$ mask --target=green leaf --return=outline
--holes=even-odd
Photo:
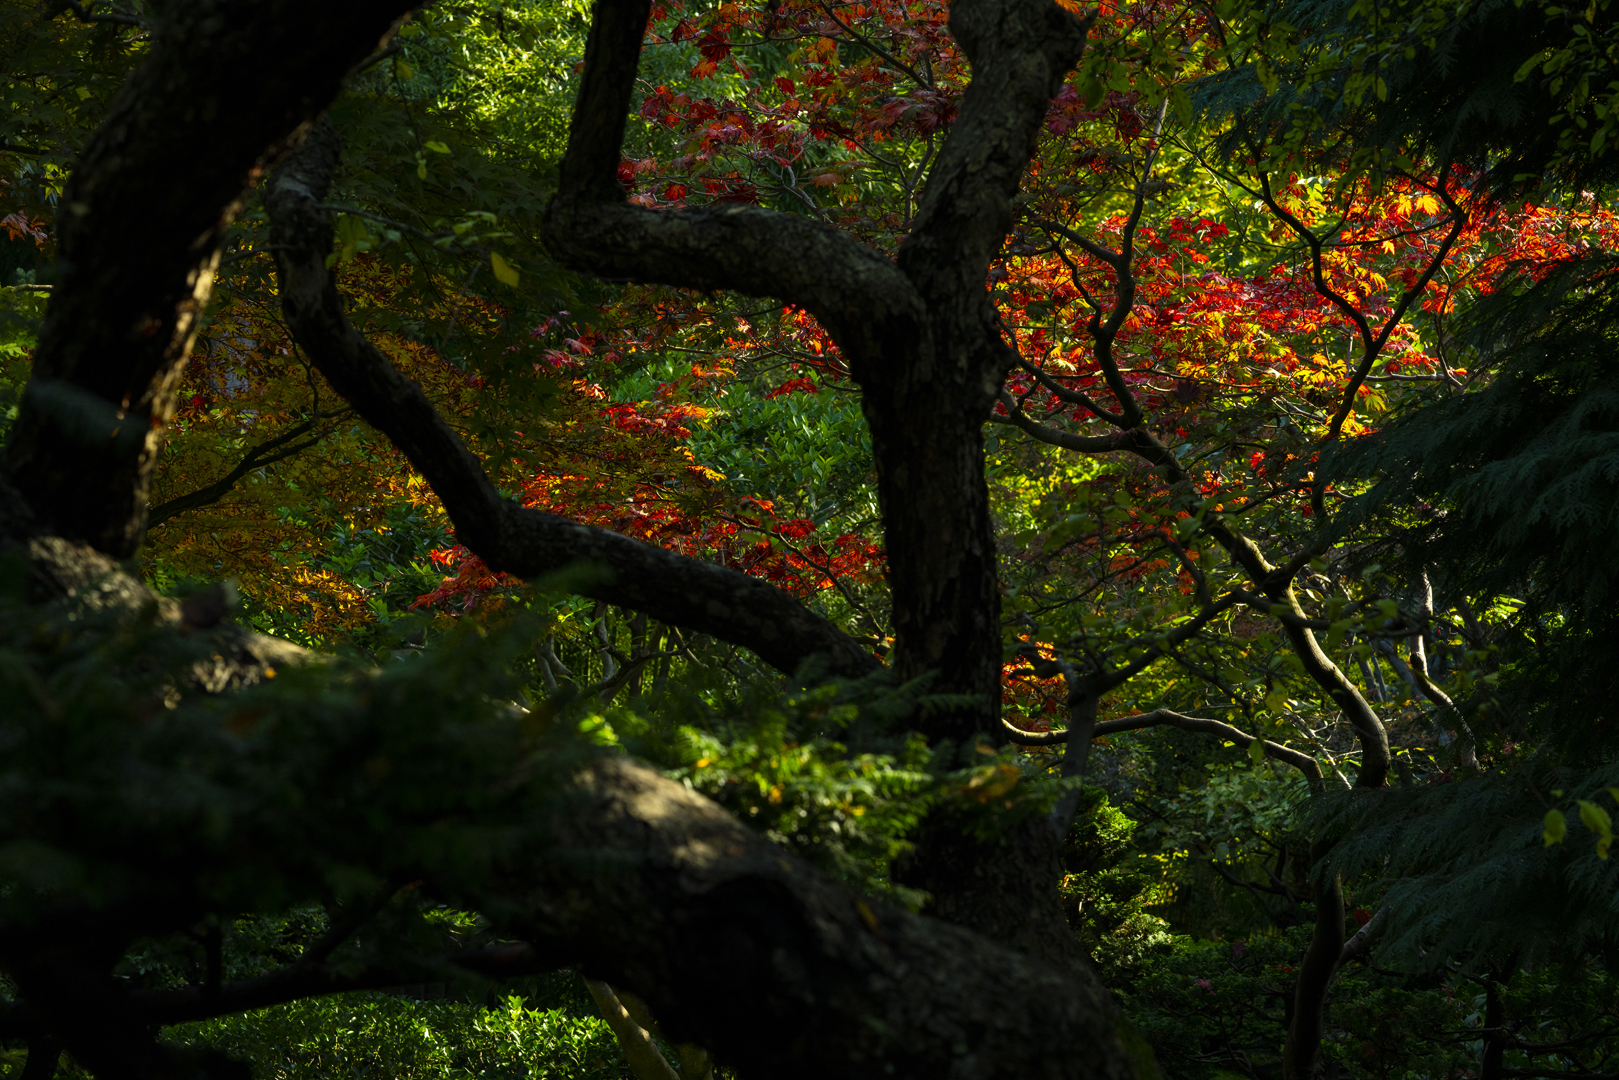
[[[1562,812],[1556,809],[1547,811],[1544,821],[1543,835],[1545,846],[1549,847],[1562,842],[1566,836],[1567,828],[1566,818]]]
[[[1345,633],[1351,625],[1351,620],[1334,620],[1329,626],[1325,642],[1326,647],[1329,651],[1336,649],[1343,639]]]
[[[1265,757],[1265,745],[1263,740],[1259,739],[1255,739],[1248,748],[1248,754],[1253,764],[1257,766],[1262,763]]]
[[[429,140],[424,143],[425,149],[442,154],[450,154],[450,148],[444,142],[433,140]]]
[[[519,280],[519,272],[498,253],[491,253],[491,266],[497,280],[501,283],[514,288],[518,286]]]
[[[1170,103],[1178,119],[1183,125],[1190,126],[1194,118],[1193,105],[1186,93],[1178,86],[1171,86],[1169,93]]]
[[[1578,800],[1581,821],[1588,828],[1597,833],[1604,839],[1612,838],[1612,820],[1607,811],[1587,800]]]

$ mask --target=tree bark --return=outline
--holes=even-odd
[[[165,427],[174,410],[176,388],[211,290],[221,241],[247,190],[291,133],[334,99],[344,74],[367,55],[414,4],[408,0],[360,0],[337,4],[306,0],[193,0],[159,8],[150,57],[132,74],[75,165],[61,198],[56,223],[60,279],[51,293],[18,417],[5,446],[2,470],[31,507],[43,532],[86,543],[119,559],[133,554],[144,532],[150,478]]]
[[[709,1047],[720,1061],[746,1075],[795,1078],[1143,1077],[1155,1074],[1150,1051],[1129,1032],[1105,991],[1083,973],[1061,970],[950,923],[923,917],[860,896],[747,830],[717,806],[644,767],[614,757],[582,773],[573,800],[562,805],[546,831],[547,847],[508,877],[514,903],[488,905],[512,913],[501,926],[548,952],[577,956],[588,975],[631,990],[643,998],[669,1038]]]
[[[1297,975],[1283,1058],[1283,1080],[1312,1080],[1318,1068],[1320,1046],[1324,1031],[1324,1012],[1326,996],[1344,948],[1344,902],[1341,883],[1337,875],[1319,871],[1321,879],[1317,884],[1315,929]],[[1326,853],[1322,844],[1312,847],[1312,859],[1318,863]]]
[[[974,79],[932,174],[913,230],[893,263],[842,232],[805,218],[737,205],[661,212],[629,206],[615,177],[651,0],[603,0],[597,5],[557,197],[548,212],[544,238],[565,264],[599,276],[775,297],[809,310],[835,339],[863,391],[862,404],[872,438],[894,610],[894,667],[902,680],[932,672],[935,689],[972,695],[975,703],[929,719],[930,736],[964,740],[995,729],[999,711],[1001,633],[998,576],[983,470],[981,428],[1015,354],[1001,338],[997,314],[985,286],[986,272],[1012,222],[1011,200],[1032,153],[1047,103],[1083,50],[1088,25],[1048,0],[962,0],[951,8],[950,28],[974,64]]]

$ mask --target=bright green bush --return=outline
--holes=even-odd
[[[603,1019],[570,1015],[566,1010],[530,1008],[523,998],[511,997],[493,1009],[458,1001],[420,1001],[378,993],[359,993],[305,1000],[235,1016],[171,1028],[166,1035],[177,1044],[212,1047],[250,1063],[258,1080],[460,1080],[464,1078],[523,1078],[527,1080],[619,1080],[630,1075],[616,1041]]]

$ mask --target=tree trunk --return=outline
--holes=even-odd
[[[144,533],[150,479],[178,383],[211,290],[221,240],[249,187],[293,132],[335,98],[344,74],[372,51],[413,3],[408,0],[358,0],[337,4],[303,0],[191,0],[161,7],[150,56],[130,77],[75,164],[61,198],[55,225],[60,276],[48,304],[19,413],[3,452],[3,472],[31,507],[42,532],[81,541],[119,559],[133,555]]]
[[[973,701],[928,720],[929,736],[962,740],[997,729],[1000,688],[999,585],[982,458],[981,428],[1015,354],[1002,340],[997,314],[984,284],[1012,220],[1012,198],[1033,151],[1048,102],[1083,51],[1088,25],[1048,0],[963,0],[952,7],[949,27],[973,64],[974,76],[929,181],[911,233],[893,263],[841,232],[805,218],[740,206],[657,212],[629,206],[615,176],[651,0],[603,0],[596,9],[557,197],[547,214],[545,242],[563,263],[601,276],[774,297],[807,309],[835,339],[860,386],[876,463],[896,632],[893,666],[902,679],[933,673],[933,689],[970,695]]]
[[[1324,1012],[1326,997],[1344,947],[1344,903],[1341,883],[1337,876],[1317,871],[1321,879],[1317,886],[1315,929],[1297,975],[1283,1059],[1283,1080],[1312,1080],[1318,1068],[1320,1046],[1324,1031]],[[1312,850],[1312,861],[1318,864],[1327,851],[1318,844]]]
[[[1479,1080],[1501,1080],[1504,1075],[1504,1057],[1509,1035],[1501,991],[1517,971],[1517,957],[1515,953],[1507,962],[1504,972],[1498,968],[1490,970],[1484,980],[1486,995],[1482,1052],[1480,1062]]]
[[[515,903],[490,898],[501,931],[522,937],[561,961],[576,955],[588,974],[641,996],[669,1039],[710,1047],[721,1062],[743,1074],[784,1080],[837,1078],[1144,1078],[1156,1074],[1150,1051],[1129,1030],[1107,993],[1086,970],[1060,969],[947,922],[920,917],[866,898],[785,854],[685,787],[623,759],[607,759],[588,769],[552,820],[545,847],[512,868],[500,890]]]

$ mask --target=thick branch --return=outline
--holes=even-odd
[[[678,1076],[656,1045],[649,1031],[632,1017],[611,986],[599,980],[586,979],[586,988],[617,1039],[636,1080],[679,1080]]]
[[[1078,436],[1041,424],[1026,415],[1008,392],[1003,389],[998,396],[1009,414],[1005,419],[992,415],[989,421],[1014,426],[1037,441],[1081,453],[1107,453],[1131,448],[1130,432],[1123,432],[1092,436]]]
[[[283,310],[297,340],[334,388],[371,424],[388,437],[433,486],[455,526],[458,539],[493,569],[528,577],[583,567],[585,580],[573,584],[583,595],[643,612],[659,620],[748,647],[778,669],[790,673],[812,655],[826,656],[834,674],[861,675],[880,666],[869,652],[785,592],[741,572],[679,555],[616,533],[520,506],[499,493],[479,462],[439,414],[418,385],[398,372],[349,322],[325,260],[332,243],[331,219],[318,205],[334,171],[340,149],[335,132],[324,122],[275,176],[266,195],[279,262]]]
[[[1116,1010],[1088,970],[1066,973],[952,924],[915,915],[864,897],[783,852],[689,789],[620,757],[588,770],[578,785],[578,800],[557,811],[551,848],[510,882],[532,906],[508,929],[541,947],[575,950],[587,974],[640,995],[670,1039],[707,1046],[739,1073],[777,1078],[922,1078],[1133,1077],[1152,1072],[1149,1053],[1128,1048]]]
[[[1199,732],[1220,737],[1235,743],[1245,750],[1255,742],[1254,736],[1223,721],[1210,721],[1202,717],[1186,716],[1168,709],[1153,709],[1153,711],[1101,722],[1091,729],[1091,738],[1101,738],[1121,732],[1136,732],[1147,727],[1177,727],[1184,732]],[[1293,766],[1312,780],[1321,780],[1321,768],[1311,756],[1265,738],[1264,755]],[[1002,733],[1014,743],[1024,746],[1053,746],[1067,741],[1070,732],[1026,732],[1004,722]]]
[[[134,1022],[153,1027],[211,1019],[314,997],[365,990],[386,989],[459,974],[499,980],[556,970],[562,963],[523,943],[509,943],[454,951],[417,959],[397,958],[360,967],[347,964],[333,966],[297,964],[257,977],[214,988],[196,985],[177,989],[134,991],[121,1002]],[[15,1002],[0,1010],[0,1039],[32,1038],[42,1030],[37,1013],[25,1002]]]
[[[1344,944],[1338,959],[1338,967],[1364,957],[1370,953],[1373,934],[1380,928],[1379,924],[1384,918],[1383,912],[1379,911],[1356,931]]]
[[[1410,664],[1413,679],[1423,694],[1438,707],[1438,712],[1454,718],[1463,742],[1461,762],[1465,767],[1474,768],[1478,766],[1472,734],[1452,699],[1434,682],[1429,673],[1423,632],[1412,636]],[[1430,577],[1425,570],[1421,574],[1422,602],[1418,617],[1426,625],[1433,617],[1433,591]]]
[[[229,1015],[292,1001],[338,993],[403,986],[452,974],[475,975],[492,979],[512,978],[555,970],[561,963],[523,943],[509,943],[449,952],[413,961],[402,959],[378,963],[355,970],[347,965],[297,965],[260,977],[226,985],[213,992],[199,985],[177,990],[153,991],[131,994],[130,1005],[143,1023],[163,1026]]]
[[[565,265],[600,277],[773,297],[804,307],[821,322],[855,363],[896,351],[905,337],[917,335],[926,321],[919,296],[892,262],[841,231],[806,218],[735,204],[676,211],[655,211],[628,205],[617,177],[625,125],[651,0],[599,0],[587,42],[583,81],[573,117],[557,195],[546,215],[544,233],[547,246]]]
[[[1141,715],[1107,721],[1097,725],[1095,736],[1101,737],[1109,734],[1155,726],[1170,726],[1184,730],[1216,735],[1234,743],[1240,748],[1247,749],[1257,739],[1235,727],[1218,720],[1188,717],[1169,710],[1160,709]],[[1323,778],[1318,764],[1312,756],[1267,740],[1263,740],[1264,751],[1267,756],[1296,768],[1308,778],[1317,781]]]
[[[1158,709],[1148,713],[1098,722],[1092,730],[1092,738],[1100,738],[1113,734],[1159,726],[1169,726],[1183,730],[1215,735],[1245,749],[1255,742],[1256,738],[1225,722],[1211,719],[1190,717],[1165,709]],[[1318,763],[1309,755],[1267,740],[1262,740],[1264,751],[1269,757],[1299,769],[1309,779],[1319,781],[1322,777]],[[1022,731],[1003,721],[1003,734],[1012,742],[1020,745],[1041,746],[1063,744],[1068,738],[1068,731],[1036,732]]]
[[[53,289],[34,355],[32,374],[4,452],[3,469],[36,513],[43,529],[122,558],[132,554],[143,535],[148,489],[163,431],[175,407],[175,389],[211,290],[221,241],[250,183],[291,133],[334,98],[346,71],[376,48],[395,20],[415,5],[409,0],[195,0],[163,7],[149,56],[124,86],[72,169],[55,224],[62,278]]]
[[[932,302],[948,298],[980,297],[987,304],[984,282],[989,263],[996,256],[1013,221],[1012,201],[1034,149],[1049,102],[1082,54],[1093,17],[1081,19],[1048,0],[959,0],[950,7],[949,29],[973,65],[973,79],[962,100],[956,120],[930,176],[911,234],[901,246],[897,262]]]
[[[1344,900],[1341,882],[1337,875],[1323,873],[1316,889],[1316,918],[1311,940],[1300,963],[1294,990],[1293,1015],[1283,1053],[1282,1080],[1314,1080],[1324,1029],[1324,1010],[1326,995],[1344,949]],[[1326,851],[1326,844],[1312,845],[1312,861],[1319,864]]]

